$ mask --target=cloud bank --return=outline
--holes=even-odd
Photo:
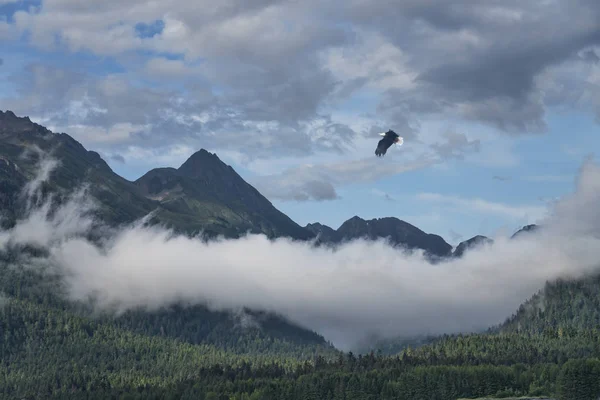
[[[305,327],[318,331],[340,348],[347,349],[369,335],[390,336],[469,331],[484,328],[502,321],[547,281],[560,277],[577,277],[596,271],[600,262],[600,216],[596,206],[600,198],[600,167],[589,159],[582,167],[575,192],[556,203],[543,222],[544,230],[513,240],[497,236],[494,244],[471,250],[462,258],[434,265],[428,263],[421,253],[405,254],[386,245],[384,241],[369,242],[358,240],[332,250],[283,239],[272,241],[261,235],[253,235],[237,240],[222,240],[206,243],[193,238],[175,235],[159,227],[149,227],[139,223],[115,231],[99,248],[84,237],[94,225],[89,212],[94,207],[82,190],[52,215],[45,207],[36,209],[14,228],[0,234],[0,245],[32,243],[49,248],[49,256],[44,262],[63,274],[68,296],[77,300],[96,299],[98,307],[124,309],[140,306],[154,309],[175,301],[206,304],[217,309],[237,309],[242,306],[276,312]],[[52,173],[46,168],[41,170],[46,178]]]

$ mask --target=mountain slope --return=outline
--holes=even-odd
[[[53,133],[42,126],[31,122],[28,117],[20,118],[10,111],[0,112],[0,162],[0,187],[2,191],[0,198],[7,221],[4,226],[9,226],[14,223],[14,219],[22,215],[24,210],[20,205],[24,203],[18,196],[24,184],[35,177],[41,157],[39,150],[48,153],[60,163],[53,171],[48,182],[43,188],[45,193],[52,192],[60,197],[72,192],[74,188],[85,183],[89,183],[90,194],[99,201],[100,209],[99,213],[105,222],[112,225],[133,221],[149,213],[156,207],[156,203],[146,199],[135,185],[114,173],[96,152],[86,150],[82,145],[67,134]]]
[[[135,182],[147,198],[160,202],[162,210],[181,217],[179,226],[186,226],[186,230],[197,230],[201,229],[210,234],[224,234],[230,237],[238,237],[248,231],[254,233],[263,233],[272,238],[284,236],[302,240],[310,239],[315,235],[297,224],[277,209],[253,187],[245,181],[229,166],[223,163],[217,156],[202,149],[191,156],[178,169],[170,168],[158,168],[150,171]]]
[[[600,274],[584,278],[569,280],[558,280],[546,283],[545,287],[520,306],[518,310],[502,324],[491,329],[495,332],[512,332],[532,334],[543,334],[551,332],[552,334],[565,333],[569,331],[578,331],[596,329],[600,326]]]
[[[446,242],[443,238],[438,235],[426,233],[418,228],[406,222],[394,217],[388,217],[365,220],[357,216],[354,216],[346,221],[336,230],[324,225],[317,223],[307,225],[306,228],[312,231],[315,235],[319,235],[320,243],[331,244],[337,244],[355,239],[364,238],[372,240],[383,238],[389,238],[391,244],[409,249],[421,249],[434,256],[443,257],[451,256],[452,246]]]

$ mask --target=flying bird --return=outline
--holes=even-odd
[[[380,157],[386,154],[388,148],[393,144],[395,144],[399,146],[403,144],[403,138],[391,130],[388,130],[388,132],[378,134],[383,137],[378,143],[375,153],[378,157]]]

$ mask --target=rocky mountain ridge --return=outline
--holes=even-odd
[[[10,226],[20,214],[16,195],[26,182],[33,178],[40,155],[38,149],[48,153],[61,162],[47,183],[48,190],[66,193],[85,182],[90,183],[91,195],[101,203],[100,218],[113,225],[132,222],[153,212],[152,223],[160,223],[177,231],[193,234],[200,232],[210,237],[221,235],[236,238],[248,233],[262,233],[271,238],[288,237],[298,240],[314,240],[319,245],[336,245],[359,238],[373,239],[386,238],[393,245],[408,249],[421,249],[434,258],[461,257],[465,250],[491,240],[479,235],[459,244],[455,250],[439,235],[428,233],[396,217],[385,217],[366,220],[356,215],[346,220],[337,230],[317,222],[302,227],[278,209],[256,189],[245,181],[232,167],[221,161],[217,155],[202,148],[190,156],[179,168],[161,167],[153,169],[132,182],[116,174],[97,152],[85,149],[80,143],[66,133],[55,133],[25,117],[19,117],[10,111],[0,111],[0,203],[4,214],[3,226]],[[536,225],[527,225],[512,236],[537,229]]]

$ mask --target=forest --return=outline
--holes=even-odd
[[[0,392],[3,398],[48,398],[81,399],[97,398],[140,399],[164,398],[177,399],[446,399],[522,396],[545,396],[557,399],[596,399],[600,394],[600,332],[598,328],[600,281],[598,276],[584,280],[551,282],[503,324],[480,334],[442,335],[421,346],[407,347],[392,355],[376,351],[363,354],[343,353],[324,341],[317,335],[251,326],[228,325],[201,307],[184,308],[176,306],[160,311],[132,311],[118,316],[98,315],[82,304],[71,303],[60,297],[60,284],[6,260],[1,269],[2,310],[0,314],[0,381]],[[531,306],[544,301],[544,310]]]

